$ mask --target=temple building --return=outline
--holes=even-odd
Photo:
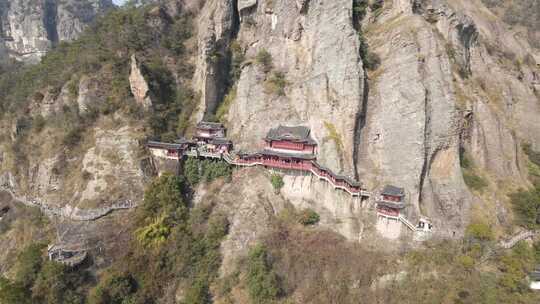
[[[238,154],[240,162],[255,163],[272,168],[299,170],[310,171],[316,158],[315,153],[317,143],[311,137],[309,128],[302,126],[292,127],[281,126],[269,130],[264,140],[265,144],[264,148],[261,152],[249,154],[241,153]]]
[[[270,130],[264,140],[265,146],[263,151],[255,153],[238,153],[237,163],[248,165],[261,165],[270,168],[275,168],[287,170],[297,170],[310,172],[320,179],[323,179],[330,183],[334,188],[343,190],[354,196],[367,196],[367,192],[362,189],[361,184],[350,177],[335,174],[329,169],[320,165],[316,160],[317,144],[315,140],[311,138],[310,129],[303,126],[290,127],[284,126],[280,126]]]
[[[405,208],[404,198],[405,196],[404,189],[402,188],[390,185],[386,185],[382,191],[380,196],[377,200],[377,211],[378,215],[383,217],[395,219],[399,219],[399,216],[402,209]]]
[[[87,256],[87,252],[81,244],[72,245],[62,244],[52,244],[48,246],[47,251],[48,256],[50,261],[55,261],[70,267],[74,267],[80,264],[85,260]]]
[[[540,265],[537,265],[535,269],[535,270],[530,273],[529,272],[529,276],[530,286],[529,284],[530,289],[535,290],[540,290]]]
[[[271,150],[277,152],[305,154],[315,154],[317,143],[311,138],[310,129],[304,126],[290,127],[280,125],[276,128],[271,129],[264,139],[265,143],[265,150]]]
[[[232,141],[229,140],[225,138],[214,138],[209,140],[207,145],[206,146],[209,152],[216,153],[220,153],[222,154],[231,152],[233,145]]]
[[[208,142],[214,138],[225,138],[225,128],[222,123],[208,122],[202,121],[197,124],[194,139],[204,142]]]
[[[417,231],[424,232],[431,232],[432,228],[433,230],[433,225],[431,221],[427,218],[423,217],[421,217],[416,228]]]
[[[146,145],[152,155],[157,157],[169,159],[178,159],[182,158],[184,152],[192,146],[196,145],[194,142],[183,138],[177,140],[173,143],[168,143],[153,141],[149,141]]]

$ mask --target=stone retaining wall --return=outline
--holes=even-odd
[[[38,199],[27,196],[17,196],[9,185],[4,184],[0,184],[0,191],[8,192],[13,198],[15,200],[27,206],[38,208],[47,216],[58,216],[68,218],[75,221],[91,221],[96,220],[116,210],[130,209],[138,207],[138,203],[134,202],[130,200],[120,201],[113,204],[111,206],[93,209],[82,209],[68,205],[61,207],[54,207],[44,203]]]

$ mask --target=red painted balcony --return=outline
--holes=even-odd
[[[394,217],[398,217],[399,215],[399,211],[395,209],[379,207],[377,208],[377,212],[383,215]]]

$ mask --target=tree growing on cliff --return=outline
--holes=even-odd
[[[261,304],[268,303],[278,298],[281,292],[278,278],[275,272],[273,271],[271,262],[269,260],[267,249],[262,245],[258,245],[250,250],[248,260],[247,280],[248,290],[252,303]]]
[[[38,275],[41,270],[43,262],[42,255],[43,250],[46,246],[44,244],[36,243],[37,244],[32,244],[27,247],[20,252],[17,257],[15,281],[19,283],[26,288],[30,288],[34,283]]]
[[[277,174],[272,174],[271,177],[271,183],[273,187],[275,192],[278,193],[284,185],[283,177],[281,175]]]
[[[3,277],[0,276],[0,303],[12,303],[25,304],[30,303],[29,295],[27,291],[24,287],[19,284],[11,282]]]
[[[318,213],[313,210],[313,209],[308,208],[299,213],[299,221],[302,225],[307,226],[315,225],[320,221],[320,217]]]
[[[273,62],[271,54],[265,49],[261,49],[257,54],[255,58],[256,63],[261,66],[265,74],[271,71],[273,67]]]
[[[540,226],[540,183],[537,183],[534,188],[529,190],[521,189],[514,193],[510,194],[510,199],[514,207],[514,210],[517,214],[519,223],[529,228],[533,229]]]
[[[143,204],[138,209],[137,220],[140,224],[142,230],[138,230],[138,234],[163,236],[165,231],[174,225],[185,222],[188,216],[188,207],[183,198],[182,191],[184,187],[184,178],[167,173],[162,175],[151,183],[145,192]]]

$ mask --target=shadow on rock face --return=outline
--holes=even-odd
[[[10,208],[9,206],[4,206],[0,205],[0,217],[2,217],[9,212]]]

